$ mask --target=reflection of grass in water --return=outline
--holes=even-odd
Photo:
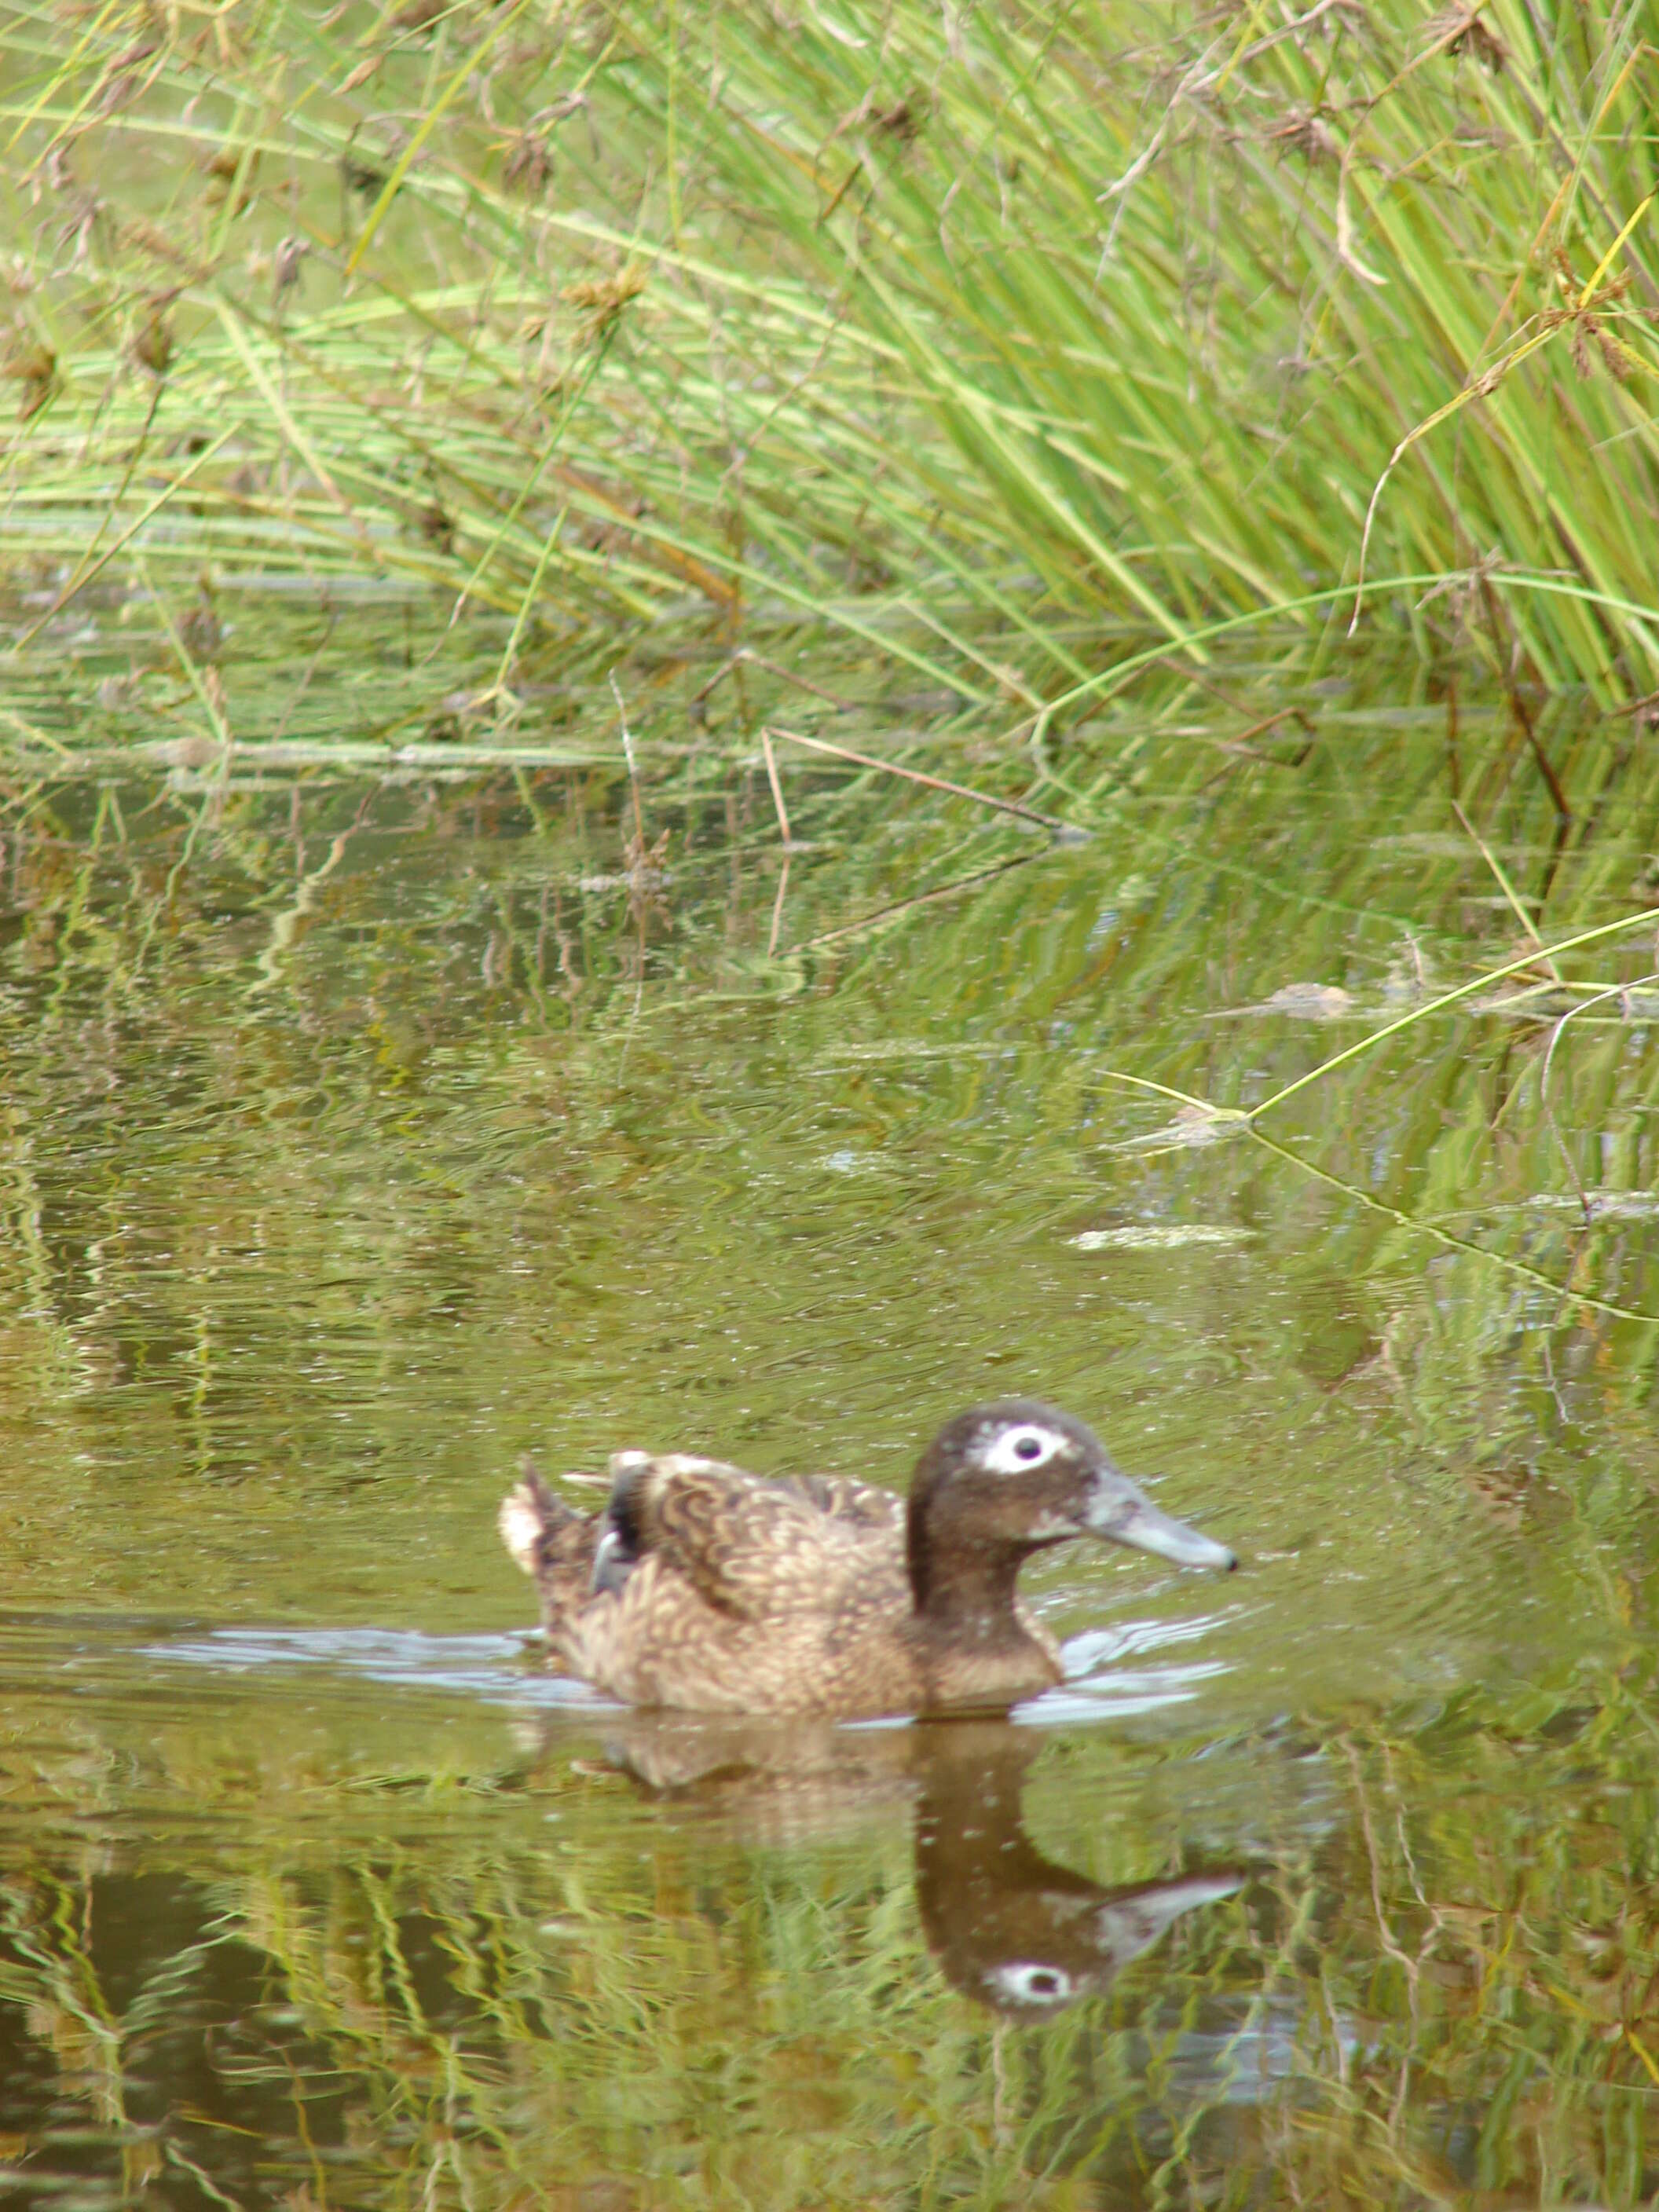
[[[1440,821],[1443,723],[1355,738],[1346,724],[1297,770],[1287,830],[1283,769],[1224,757],[1220,782],[1160,725],[1096,844],[1004,879],[970,908],[846,942],[781,1012],[763,958],[773,878],[734,898],[724,761],[689,777],[671,908],[642,952],[623,895],[580,889],[615,859],[622,784],[569,785],[533,835],[500,789],[397,801],[350,841],[252,996],[250,951],[352,823],[359,796],[234,793],[161,833],[104,800],[36,793],[11,879],[24,895],[1,1010],[21,1116],[8,1133],[9,1352],[0,1385],[17,1433],[18,1576],[84,1571],[95,1603],[178,1601],[155,1587],[157,1551],[189,1545],[191,1596],[210,1610],[292,1563],[296,1603],[362,1618],[365,1565],[406,1546],[374,1607],[453,1623],[480,1601],[471,1563],[514,1427],[545,1424],[548,1374],[505,1385],[497,1425],[478,1449],[479,1346],[557,1347],[562,1419],[614,1419],[623,1362],[635,1416],[743,1447],[758,1407],[773,1455],[839,1442],[851,1454],[897,1419],[802,1398],[838,1328],[866,1353],[872,1307],[904,1316],[900,1383],[966,1389],[960,1346],[1026,1317],[1019,1355],[1065,1395],[1168,1395],[1171,1340],[1095,1310],[1066,1332],[1086,1256],[1063,1240],[1127,1220],[1240,1222],[1256,1234],[1217,1255],[1114,1255],[1114,1304],[1146,1301],[1176,1331],[1206,1301],[1205,1352],[1271,1376],[1285,1428],[1316,1416],[1343,1441],[1303,1509],[1347,1530],[1398,1477],[1402,1438],[1429,1506],[1489,1475],[1574,1617],[1590,1610],[1628,1674],[1583,1679],[1540,1630],[1534,1692],[1466,1693],[1454,1707],[1360,1719],[1316,1713],[1308,1753],[1341,1793],[1328,1834],[1266,1851],[1247,1901],[1178,1929],[1107,1999],[1043,2028],[997,2030],[943,1987],[919,1939],[896,1835],[848,1853],[700,1847],[605,1813],[610,1786],[512,1789],[459,1744],[321,1746],[271,1775],[269,1802],[188,1727],[162,1755],[90,1724],[75,1759],[52,1738],[5,1751],[50,1874],[13,1889],[20,1940],[6,1968],[36,2049],[104,2130],[161,2064],[149,2024],[207,2002],[179,1979],[204,1955],[176,1942],[137,1999],[61,1838],[198,1866],[182,1808],[211,1808],[254,1840],[211,1875],[216,1951],[249,1945],[264,1980],[236,2013],[252,2025],[225,2060],[267,2124],[283,2184],[320,2202],[417,2197],[503,2206],[629,2179],[630,2202],[1001,2201],[1126,2193],[1407,2203],[1480,2187],[1637,2202],[1658,2046],[1648,1987],[1650,1699],[1639,1641],[1652,1368],[1633,1326],[1561,1312],[1470,1255],[1424,1274],[1421,1244],[1272,1159],[1109,1151],[1145,1119],[1106,1088],[1105,1069],[1240,1105],[1283,1088],[1325,1056],[1330,1035],[1280,1015],[1206,1024],[1211,1008],[1264,1004],[1287,981],[1417,988],[1403,916],[1417,925],[1425,988],[1510,952],[1508,909],[1477,906],[1489,872],[1461,842],[1449,851],[1371,842],[1351,748],[1395,759],[1416,793],[1388,817],[1401,842]],[[1287,1108],[1288,1133],[1357,1188],[1453,1219],[1559,1279],[1650,1304],[1653,1224],[1612,1210],[1581,1231],[1539,1083],[1557,1012],[1450,1016],[1334,1072]],[[1554,937],[1620,907],[1655,837],[1654,764],[1586,743],[1566,763],[1606,800],[1556,866],[1494,733],[1487,801]],[[1554,1062],[1551,1098],[1579,1177],[1640,1196],[1654,1182],[1652,1060],[1622,1023],[1574,1021]],[[1007,835],[801,781],[802,818],[848,841],[799,896],[830,925]],[[879,1239],[805,1164],[844,1140],[895,1193]],[[167,2141],[245,2198],[228,2131],[182,2115]],[[675,1337],[684,1318],[749,1330],[731,1383]],[[361,1542],[337,1589],[319,1527],[350,1491]],[[1205,2068],[1248,2075],[1268,2050],[1289,2069],[1255,2105],[1218,2095]],[[607,1301],[602,1353],[557,1336],[583,1300]],[[118,1443],[122,1518],[85,1470]]]
[[[1068,2203],[1129,2187],[1157,2203],[1420,2202],[1478,2188],[1626,2205],[1640,2201],[1659,2025],[1652,1994],[1659,1931],[1650,1906],[1651,1699],[1645,1674],[1333,1726],[1299,1742],[1238,1747],[1263,1779],[1312,1761],[1328,1797],[1306,1834],[1262,1832],[1251,1893],[1182,1923],[1100,1998],[1042,2027],[1000,2026],[945,1987],[917,1934],[902,1825],[856,1850],[751,1850],[629,1803],[622,1784],[582,1784],[584,1825],[531,1851],[477,1827],[341,1858],[331,1871],[283,1872],[279,1801],[262,1870],[225,1870],[194,1895],[195,1933],[155,1955],[136,1994],[112,1876],[46,1871],[9,1881],[4,1995],[102,2140],[124,2132],[141,2160],[197,2168],[235,2202],[305,2185],[319,2203],[582,2203],[605,2182],[645,2203]],[[1123,1874],[1148,1870],[1134,1824],[1098,1832],[1088,1785],[1151,1755],[1070,1747],[1067,1803]],[[205,2031],[216,2068],[158,2124],[123,2122],[139,2081],[146,2115]],[[47,2127],[33,2154],[48,2172],[73,2150]],[[256,2131],[252,2151],[228,2137],[218,2118]],[[1170,1747],[1176,1805],[1188,1747]],[[538,1802],[544,1813],[571,1795],[556,1784]]]
[[[799,1395],[835,1341],[868,1343],[871,1311],[897,1316],[891,1405],[915,1407],[914,1357],[942,1406],[1006,1378],[961,1367],[963,1342],[1000,1343],[1051,1392],[1100,1410],[1100,1317],[1066,1301],[1204,1265],[1218,1303],[1206,1337],[1283,1376],[1286,1420],[1304,1370],[1340,1419],[1357,1404],[1462,1481],[1465,1469],[1575,1480],[1551,1432],[1557,1394],[1635,1503],[1650,1454],[1642,1326],[1579,1311],[1468,1254],[1439,1254],[1372,1202],[1487,1243],[1557,1284],[1635,1309],[1655,1307],[1651,1219],[1525,1203],[1574,1190],[1641,1194],[1651,1190],[1655,1066],[1613,1003],[1566,1026],[1540,1098],[1557,1007],[1437,1015],[1287,1100],[1267,1127],[1331,1186],[1262,1152],[1116,1150],[1168,1119],[1111,1088],[1109,1069],[1247,1109],[1328,1055],[1330,1030],[1269,1012],[1220,1024],[1203,1012],[1267,1004],[1288,981],[1342,984],[1380,1018],[1512,952],[1511,919],[1468,841],[1426,842],[1443,820],[1443,720],[1334,729],[1297,769],[1290,818],[1279,766],[1194,753],[1177,734],[1192,697],[1170,679],[1133,799],[1114,799],[1095,840],[826,955],[768,963],[769,802],[759,778],[732,835],[744,779],[724,757],[648,791],[648,812],[678,841],[662,909],[641,929],[623,891],[582,889],[617,859],[626,783],[580,778],[545,788],[533,823],[504,782],[434,796],[339,793],[37,794],[9,845],[16,905],[0,1024],[27,1122],[7,1152],[9,1349],[0,1399],[40,1423],[17,1478],[35,1497],[28,1571],[68,1577],[106,1532],[85,1520],[73,1453],[118,1451],[166,1527],[189,1515],[210,1576],[246,1589],[244,1511],[223,1477],[259,1474],[256,1542],[318,1603],[310,1522],[319,1494],[398,1514],[382,1478],[476,1432],[479,1347],[532,1346],[503,1374],[488,1449],[503,1465],[550,1419],[536,1361],[557,1346],[566,1455],[615,1442],[617,1374],[641,1428],[699,1434],[740,1455],[768,1421],[769,1461],[877,1434],[896,1480],[904,1456],[875,1396],[864,1429]],[[1653,757],[1581,749],[1565,762],[1574,804],[1601,803],[1553,859],[1548,799],[1497,730],[1484,814],[1556,939],[1620,908],[1656,836]],[[845,848],[804,867],[788,912],[804,935],[1025,840],[952,810],[910,811],[811,775],[793,785],[801,823]],[[1235,1255],[1082,1253],[1072,1237],[1199,1221],[1256,1232]],[[477,1561],[489,1491],[475,1455],[451,1456],[456,1482],[420,1501],[453,1559]],[[481,1615],[411,1566],[392,1614],[453,1624]],[[814,1166],[848,1143],[882,1167],[883,1237],[861,1182]],[[1285,1272],[1297,1287],[1296,1328],[1267,1334],[1251,1287]],[[1408,790],[1379,842],[1364,790],[1393,758]],[[94,1569],[128,1604],[157,1598],[125,1547]],[[1016,1339],[989,1253],[1023,1272]],[[1603,984],[1650,964],[1597,951],[1583,968]],[[1108,1312],[1114,1358],[1154,1373]],[[345,842],[297,919],[295,890]],[[374,1535],[382,1587],[398,1540]],[[648,1276],[658,1320],[624,1289]],[[364,1618],[348,1590],[325,1617]],[[1130,730],[1107,718],[1102,757]]]

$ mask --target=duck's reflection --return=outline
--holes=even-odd
[[[916,1805],[915,1841],[917,1905],[926,1939],[947,1977],[958,1989],[999,2010],[1024,2017],[1041,2017],[1107,1990],[1122,1967],[1147,1949],[1183,1914],[1237,1892],[1244,1878],[1238,1869],[1224,1869],[1116,1887],[1104,1887],[1046,1857],[1032,1843],[1021,1820],[1022,1786],[1034,1753],[1028,1731],[1006,1727],[970,1759],[954,1747],[931,1747]]]
[[[854,1830],[908,1801],[913,1808],[916,1902],[926,1941],[950,1982],[969,1996],[1008,2015],[1039,2019],[1109,1989],[1121,1969],[1151,1947],[1183,1915],[1236,1893],[1248,1877],[1235,1866],[1187,1872],[1164,1880],[1107,1887],[1045,1856],[1031,1841],[1021,1816],[1024,1783],[1042,1742],[1038,1732],[999,1721],[950,1721],[870,1729],[635,1713],[607,1735],[608,1757],[653,1794],[668,1796],[769,1842],[799,1841]]]

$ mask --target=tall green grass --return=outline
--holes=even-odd
[[[517,4],[314,11],[278,0],[163,16],[113,1],[89,12],[19,4],[0,17],[0,118],[10,301],[0,362],[16,405],[0,454],[5,547],[50,625],[92,579],[279,570],[327,585],[388,574],[508,617],[496,673],[505,699],[537,638],[618,645],[666,619],[837,634],[884,665],[908,665],[1001,725],[1056,703],[1062,729],[1133,641],[1202,666],[1215,625],[1272,626],[1275,654],[1316,671],[1342,649],[1364,551],[1366,627],[1408,624],[1425,653],[1474,650],[1506,674],[1615,703],[1659,686],[1659,436],[1654,426],[1659,12],[1650,0],[1486,7],[1431,18],[1411,5],[1172,11],[1121,0],[980,9],[845,0],[805,8]]]
[[[966,477],[930,471],[940,507],[988,524],[1039,574],[1052,605],[1133,613],[1178,644],[1216,617],[1285,609],[1357,573],[1369,510],[1370,575],[1463,576],[1457,610],[1411,595],[1423,641],[1463,622],[1547,681],[1610,688],[1616,669],[1651,680],[1656,641],[1652,559],[1659,460],[1651,418],[1655,306],[1652,9],[1493,9],[1426,20],[1419,9],[1171,10],[1114,4],[1023,11],[822,10],[789,27],[757,8],[719,34],[719,97],[698,105],[708,165],[730,203],[768,211],[790,264],[809,263],[846,314],[892,349]],[[643,113],[667,121],[716,67],[714,33],[677,69],[641,58],[629,73]]]

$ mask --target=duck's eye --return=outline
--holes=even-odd
[[[1021,2006],[1051,2007],[1068,2003],[1077,1992],[1072,1977],[1063,1969],[1045,1962],[1009,1961],[988,1970],[986,1978],[997,1996],[1005,2002]]]
[[[1064,1447],[1065,1438],[1050,1431],[1033,1425],[1007,1431],[994,1437],[981,1454],[981,1463],[988,1473],[1010,1474],[1032,1469],[1046,1462]]]

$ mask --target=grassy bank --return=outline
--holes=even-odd
[[[800,9],[416,1],[393,12],[246,1],[216,10],[15,7],[2,18],[9,301],[1,365],[15,404],[0,454],[10,580],[33,587],[31,621],[73,631],[76,596],[99,580],[192,590],[239,569],[342,584],[386,576],[430,583],[438,618],[473,605],[507,617],[495,672],[504,702],[538,641],[597,662],[664,621],[843,637],[1010,726],[1044,707],[1060,733],[1148,647],[1199,669],[1234,624],[1304,676],[1344,654],[1364,563],[1359,635],[1408,625],[1425,655],[1468,653],[1523,681],[1620,705],[1659,686],[1659,477],[1655,5],[1494,5],[1431,18],[1408,4],[1211,13],[1109,4],[972,10],[848,0]]]

